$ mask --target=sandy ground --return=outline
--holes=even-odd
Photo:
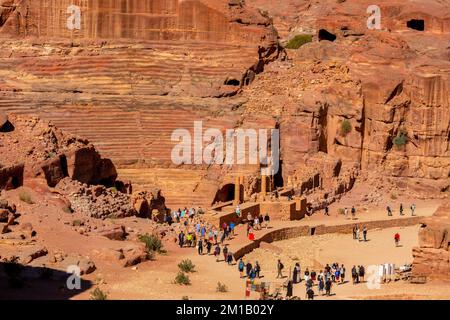
[[[110,299],[182,299],[185,295],[191,299],[245,299],[245,280],[240,278],[236,265],[229,266],[223,262],[216,262],[213,256],[199,256],[193,248],[180,249],[171,245],[167,255],[157,257],[158,262],[151,262],[140,265],[137,270],[127,269],[112,275],[104,275],[106,284],[101,286],[102,290],[107,291]],[[353,240],[351,235],[332,234],[292,239],[273,243],[266,248],[260,248],[243,258],[252,262],[258,260],[262,267],[262,280],[271,282],[271,289],[280,284],[287,279],[276,279],[276,262],[279,257],[286,267],[286,272],[297,261],[301,263],[303,271],[306,266],[319,268],[326,263],[337,262],[346,266],[348,276],[352,265],[357,264],[367,265],[389,262],[400,264],[412,262],[411,248],[417,244],[417,236],[418,226],[370,231],[367,243]],[[334,286],[332,290],[334,295],[330,297],[316,297],[319,299],[450,299],[450,284],[434,283],[423,285],[415,285],[401,281],[383,285],[378,289],[369,289],[365,283],[356,285],[349,283]],[[173,285],[173,280],[178,270],[177,263],[188,257],[196,266],[196,272],[189,275],[192,284],[188,286]],[[294,294],[304,298],[306,286],[302,283],[294,286]],[[396,248],[392,239],[397,230],[402,236],[402,245]],[[219,281],[228,286],[228,292],[224,293],[215,292]],[[74,298],[79,299],[88,298],[88,291]],[[257,299],[259,295],[252,293],[250,299]]]
[[[165,242],[166,254],[156,256],[155,260],[142,263],[132,268],[123,268],[117,262],[98,259],[92,253],[100,247],[119,247],[123,243],[96,236],[84,237],[64,223],[74,220],[73,216],[66,216],[63,211],[53,212],[50,207],[37,204],[31,207],[16,200],[19,212],[26,212],[23,218],[25,222],[30,222],[37,227],[38,234],[45,234],[46,241],[57,244],[66,252],[83,252],[94,260],[98,268],[94,273],[83,277],[84,281],[82,291],[60,294],[61,287],[65,287],[65,280],[58,280],[51,286],[44,282],[31,284],[22,292],[3,291],[7,299],[18,298],[38,299],[43,296],[43,288],[58,299],[89,299],[90,293],[97,285],[108,294],[108,299],[181,299],[185,297],[192,299],[245,299],[245,280],[240,278],[236,265],[229,266],[223,262],[216,262],[213,256],[199,256],[194,248],[180,248],[173,242]],[[265,245],[246,256],[244,260],[259,261],[262,266],[262,280],[271,282],[272,288],[286,280],[275,280],[276,261],[279,256],[286,267],[286,274],[296,261],[300,262],[303,270],[307,267],[320,269],[325,263],[339,262],[345,264],[348,276],[352,265],[357,264],[368,265],[389,262],[400,264],[412,262],[411,249],[417,245],[417,226],[401,228],[392,228],[381,230],[369,230],[368,242],[357,242],[348,234],[332,234],[296,238]],[[325,299],[362,299],[369,298],[416,299],[443,298],[450,299],[450,284],[439,284],[414,285],[403,282],[382,285],[380,290],[369,290],[365,284],[353,285],[349,283],[332,287],[335,295]],[[330,208],[331,216],[325,216],[319,212],[313,216],[296,222],[273,222],[273,228],[285,225],[304,224],[336,224],[377,220],[388,218],[383,207],[358,208],[357,220],[349,220],[336,212],[344,203],[337,203]],[[178,263],[184,259],[191,259],[196,266],[196,272],[189,274],[191,286],[183,286],[172,283],[178,271]],[[429,217],[436,209],[440,201],[415,201],[418,215]],[[239,246],[247,241],[243,227],[237,229],[238,236],[228,242],[233,246]],[[134,228],[146,230],[146,219],[132,219],[128,221],[120,221]],[[392,237],[397,231],[402,235],[402,247],[395,248]],[[304,299],[305,287],[303,283],[295,286],[294,293]],[[224,293],[216,292],[217,282],[224,283],[229,290]],[[34,199],[39,203],[39,194],[34,194]],[[408,201],[403,199],[406,208],[410,208]],[[251,299],[258,299],[258,294],[252,294]],[[399,218],[397,210],[393,218]],[[410,215],[409,210],[405,210],[406,216]],[[18,198],[14,192],[10,196]]]

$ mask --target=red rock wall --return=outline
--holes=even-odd
[[[440,207],[432,217],[426,219],[422,222],[422,226],[419,232],[419,246],[412,249],[414,258],[413,267],[413,276],[425,277],[428,280],[443,280],[450,281],[450,203],[446,203]]]

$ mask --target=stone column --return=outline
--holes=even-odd
[[[261,175],[261,186],[260,201],[265,201],[265,199],[267,188],[266,181],[267,183],[267,176],[263,175]]]
[[[240,177],[238,176],[236,176],[235,181],[235,194],[234,205],[236,205],[240,204],[241,195],[240,194]]]

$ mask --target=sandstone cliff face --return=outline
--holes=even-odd
[[[234,182],[233,171],[249,176],[247,189],[258,190],[258,168],[191,166],[176,167],[171,161],[170,152],[174,144],[169,137],[174,129],[185,128],[192,132],[193,121],[204,120],[204,126],[224,129],[237,127],[268,128],[279,126],[281,131],[282,181],[278,178],[277,187],[291,181],[297,191],[318,173],[323,180],[321,192],[338,195],[352,186],[357,175],[362,179],[390,177],[399,185],[445,196],[449,183],[450,162],[449,139],[449,30],[448,1],[378,1],[382,16],[382,30],[368,30],[366,25],[370,1],[328,1],[287,0],[282,3],[264,0],[231,1],[179,0],[125,1],[74,1],[81,9],[81,29],[69,30],[66,26],[70,1],[21,1],[9,0],[0,2],[0,108],[9,112],[37,113],[64,129],[88,138],[118,166],[119,175],[125,179],[133,179],[143,185],[160,187],[169,203],[175,207],[189,205],[210,205],[218,190]],[[297,50],[288,50],[288,61],[274,61],[284,55],[278,44],[278,32],[283,42],[300,33],[313,34],[313,42]],[[396,147],[395,138],[404,133],[408,143]],[[424,31],[413,30],[412,20],[423,21]],[[335,36],[336,41],[326,41],[322,29]],[[341,163],[338,170],[330,164]],[[343,133],[344,124],[351,129]]]
[[[282,29],[287,25],[291,26],[282,35],[282,42],[296,34],[307,33],[314,35],[313,43],[307,44],[297,50],[287,50],[290,61],[267,68],[265,73],[259,76],[253,86],[244,90],[249,99],[246,105],[248,113],[269,111],[279,116],[282,133],[283,178],[294,175],[299,171],[304,171],[305,160],[320,151],[343,161],[344,165],[355,164],[359,167],[363,176],[371,176],[378,179],[382,176],[392,177],[400,185],[425,191],[424,185],[429,192],[439,193],[448,191],[450,170],[449,145],[450,113],[449,87],[450,83],[450,66],[448,58],[448,42],[450,38],[448,8],[449,2],[430,1],[416,2],[407,5],[402,2],[380,1],[382,30],[368,30],[366,9],[373,3],[366,1],[324,1],[317,5],[310,1],[288,1],[283,4],[286,10],[277,10],[272,2],[260,0],[249,1],[252,6],[274,13],[274,26]],[[410,20],[424,21],[425,31],[413,30]],[[405,143],[396,144],[396,137],[405,134]],[[342,133],[343,123],[349,128],[349,132]],[[324,31],[331,36],[325,38]]]
[[[446,203],[440,207],[432,217],[425,219],[419,232],[419,247],[413,248],[413,254],[414,258],[413,267],[413,276],[423,276],[431,280],[439,279],[450,281],[450,275],[450,203]]]

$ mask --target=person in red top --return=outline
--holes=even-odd
[[[400,239],[400,237],[399,233],[396,233],[394,237],[395,243],[396,246],[398,247]]]

